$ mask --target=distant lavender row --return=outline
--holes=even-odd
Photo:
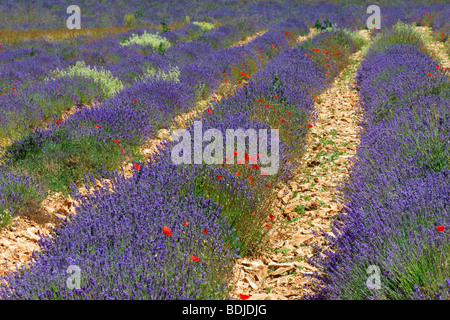
[[[440,70],[438,63],[421,51],[420,46],[405,45],[400,43],[379,51],[373,50],[368,53],[358,71],[357,80],[360,91],[363,116],[361,140],[349,178],[341,188],[341,195],[345,205],[344,214],[340,215],[333,227],[333,234],[328,236],[332,250],[318,251],[326,256],[313,261],[325,275],[317,277],[322,281],[312,299],[450,299],[450,273],[446,265],[450,251],[450,238],[447,233],[450,223],[450,86],[448,78]],[[370,289],[366,283],[373,283],[367,270],[372,265],[380,268],[381,289]],[[443,232],[438,230],[438,226],[446,227]]]
[[[87,3],[78,3],[83,9],[82,28],[124,26],[124,14],[134,14],[136,25],[159,25],[164,17],[168,24],[183,23],[188,15],[192,21],[224,22],[230,19],[245,18],[249,21],[261,21],[268,20],[272,22],[295,13],[308,25],[314,25],[317,19],[324,21],[326,16],[336,26],[354,29],[364,28],[368,15],[366,11],[368,5],[365,3],[357,5],[352,1],[342,2],[338,4],[323,2],[322,1],[301,3],[291,0],[287,0],[280,2],[254,1],[242,2],[202,0],[195,2],[195,6],[191,1],[167,1],[160,4],[156,7],[137,0],[132,0],[124,2],[115,1],[95,4]],[[68,15],[65,10],[72,3],[68,1],[34,1],[32,8],[26,0],[4,3],[0,8],[0,26],[4,29],[14,29],[19,30],[64,28]],[[382,8],[383,22],[383,28],[396,23],[398,19],[410,19],[410,23],[415,18],[420,18],[427,12],[437,11],[447,6],[444,4],[438,4],[425,1],[406,4],[400,1],[381,1],[377,4]]]

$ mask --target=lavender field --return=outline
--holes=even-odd
[[[107,1],[23,0],[0,2],[0,300],[446,300],[450,298],[450,82],[450,5],[444,1],[378,1],[374,7],[364,1],[221,1]]]

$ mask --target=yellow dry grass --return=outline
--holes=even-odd
[[[11,30],[0,30],[0,38],[3,43],[8,43],[12,44],[23,41],[43,38],[48,41],[61,41],[71,39],[80,36],[87,36],[93,38],[98,38],[110,34],[116,34],[141,27],[148,28],[150,27],[162,30],[161,25],[141,25],[143,26],[125,27],[103,27],[89,28],[73,29],[71,30],[66,28],[47,30],[27,30],[23,31]],[[179,27],[174,25],[173,28]]]

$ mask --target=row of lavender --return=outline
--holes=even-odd
[[[292,0],[276,1],[249,1],[245,2],[233,1],[216,1],[206,0],[196,1],[195,5],[190,1],[167,1],[156,6],[136,0],[132,0],[124,2],[116,1],[92,4],[88,1],[82,1],[78,3],[82,11],[82,28],[123,26],[125,14],[133,15],[135,24],[140,26],[145,25],[159,25],[164,19],[167,24],[183,23],[189,16],[190,21],[224,22],[231,18],[245,18],[249,21],[255,20],[264,21],[270,21],[293,14],[301,17],[305,23],[313,26],[318,19],[322,24],[327,17],[332,24],[351,29],[365,28],[365,24],[368,17],[367,11],[368,3],[356,4],[352,1],[342,1],[338,4],[322,1],[301,3]],[[44,1],[35,0],[32,7],[24,0],[1,4],[0,9],[0,26],[5,29],[25,30],[32,29],[42,29],[65,28],[65,23],[68,16],[66,12],[67,7],[73,3],[69,1]],[[382,25],[386,28],[396,23],[398,19],[410,22],[424,18],[429,13],[441,10],[448,5],[433,3],[427,0],[408,3],[401,1],[378,1],[383,18]]]
[[[448,266],[450,250],[450,239],[448,232],[450,217],[450,81],[438,64],[423,48],[420,36],[411,28],[401,27],[393,30],[376,41],[358,70],[357,81],[360,90],[361,104],[363,115],[361,142],[348,181],[342,186],[341,195],[345,203],[345,214],[340,215],[333,228],[333,233],[327,237],[332,249],[321,252],[328,258],[321,258],[314,262],[325,273],[317,278],[323,282],[311,298],[328,299],[448,299],[450,291],[450,274]]]
[[[167,141],[152,163],[136,163],[134,175],[127,180],[116,172],[103,174],[111,179],[113,191],[109,192],[106,187],[84,198],[75,189],[76,199],[82,202],[70,223],[64,223],[52,239],[41,239],[40,244],[43,249],[30,268],[6,278],[9,285],[0,291],[1,299],[223,299],[227,294],[226,284],[231,272],[233,259],[250,249],[270,227],[271,214],[267,209],[273,183],[289,176],[289,163],[300,153],[304,143],[303,138],[313,115],[314,96],[321,92],[344,65],[354,48],[349,35],[335,31],[322,34],[294,49],[280,43],[285,51],[272,59],[271,63],[255,74],[247,85],[230,97],[219,102],[201,115],[203,131],[213,127],[223,133],[227,128],[260,129],[280,128],[280,172],[274,176],[262,176],[258,165],[248,163],[253,156],[256,160],[259,155],[251,155],[246,144],[245,164],[215,165],[174,165],[171,161],[171,151],[176,143]],[[81,289],[69,290],[66,285],[66,269],[70,264],[81,267]],[[262,53],[271,45],[279,42],[270,35],[249,44]],[[86,176],[87,185],[95,184],[94,175]],[[276,39],[284,38],[278,32]]]

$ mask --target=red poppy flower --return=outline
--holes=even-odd
[[[274,95],[274,98],[278,98],[278,96],[276,95]]]
[[[224,73],[222,74],[225,76],[228,74]]]
[[[432,74],[430,73],[427,74],[430,76],[432,76]]]
[[[125,153],[125,150],[122,148],[121,152],[124,153]]]
[[[218,180],[222,180],[221,176],[222,177],[221,175],[218,175],[216,176]]]
[[[267,108],[271,107],[267,104],[267,105],[264,106]]]
[[[165,235],[170,236],[172,235],[170,228],[169,228],[165,226],[164,228],[163,226],[163,234],[167,234]]]
[[[138,103],[137,102],[137,99],[134,99],[134,104]]]
[[[270,188],[270,184],[266,184],[266,187]]]
[[[237,155],[237,152],[235,151],[232,153],[235,155]]]
[[[228,83],[228,81],[225,77],[225,83]]]
[[[115,144],[116,143],[120,143],[120,140],[114,139]]]
[[[264,102],[260,99],[257,101],[260,103]]]
[[[204,230],[204,234],[207,235],[208,231],[208,229],[206,227]]]
[[[288,112],[288,115],[292,115],[292,113],[290,112]]]
[[[227,243],[228,248],[230,245],[230,243]]]
[[[140,165],[139,164],[135,164],[134,166],[136,170],[139,170],[140,169]]]
[[[100,126],[98,125],[93,126],[96,128],[100,128]]]
[[[250,296],[249,295],[239,294],[241,300],[245,300],[250,298]]]
[[[270,213],[269,218],[272,220],[274,220],[274,216],[271,214]]]
[[[310,124],[308,124],[308,127],[310,128],[314,127]]]
[[[195,262],[195,261],[199,261],[199,258],[193,255],[192,257],[191,255],[191,260]]]
[[[327,64],[327,67],[330,67],[330,64]]]
[[[281,120],[281,122],[285,122],[286,120],[286,118],[285,118]]]
[[[252,169],[259,169],[259,166],[257,164],[253,164],[255,165],[252,165]]]
[[[212,114],[212,110],[208,108],[207,111],[209,114]]]
[[[437,226],[437,230],[442,232],[442,230],[443,232],[445,228],[442,226]]]
[[[270,227],[270,224],[266,224],[266,227]]]
[[[188,225],[188,221],[185,221],[183,225],[183,226],[187,226]]]
[[[239,176],[237,177],[242,176],[242,174],[238,172],[236,172],[236,176]]]

